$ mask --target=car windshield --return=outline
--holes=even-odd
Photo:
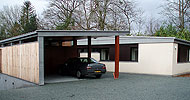
[[[91,58],[80,58],[80,61],[83,63],[98,63],[95,59]]]

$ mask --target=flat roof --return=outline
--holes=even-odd
[[[38,36],[47,36],[45,37],[54,36],[112,36],[121,35],[125,35],[131,33],[128,31],[101,31],[97,30],[99,31],[93,30],[38,30],[36,31],[38,34]]]
[[[2,40],[0,42],[1,44],[9,41],[14,41],[19,40],[19,39],[28,37],[33,36],[37,36],[37,32],[32,32],[28,33],[16,36]]]
[[[93,30],[37,30],[33,32],[32,32],[17,36],[13,37],[3,40],[0,41],[0,44],[8,43],[21,40],[24,39],[28,39],[34,37],[52,37],[67,36],[73,36],[84,37],[88,36],[97,37],[112,36],[121,35],[125,35],[131,33],[128,31],[101,31],[97,30],[99,31]]]
[[[181,44],[188,45],[190,46],[190,42],[185,40],[180,39],[173,37],[161,37],[145,36],[120,36],[120,44],[137,44],[142,43],[140,44],[147,43],[177,43]],[[101,37],[99,38],[92,38],[92,45],[100,45],[111,44],[115,44],[115,37]],[[83,40],[78,40],[78,45],[87,45],[87,39],[81,39]]]

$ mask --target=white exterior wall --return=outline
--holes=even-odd
[[[139,44],[139,48],[138,53],[139,55],[138,62],[130,62],[120,61],[120,72],[132,73],[147,74],[167,75],[176,75],[190,72],[190,63],[177,63],[177,56],[178,48],[178,44],[174,43],[156,43],[152,44]],[[115,62],[113,61],[104,61],[100,62],[106,64],[107,70],[107,71],[114,72]],[[100,54],[98,53],[92,53],[92,57],[96,59],[98,61],[100,61]],[[81,53],[80,56],[83,57],[87,57],[87,53]]]
[[[190,63],[189,62],[187,63],[177,63],[178,49],[178,44],[175,44],[174,42],[174,46],[173,55],[174,53],[173,58],[173,75],[184,74],[185,73],[189,73],[190,71]]]
[[[173,57],[174,44],[172,43],[156,43],[152,44],[139,44],[139,48],[138,53],[139,55],[138,62],[130,62],[120,61],[120,72],[134,73],[145,74],[150,74],[167,75],[172,75],[172,67],[173,61],[172,57]],[[114,69],[115,63],[114,61],[103,61],[100,63],[102,63],[106,64],[107,70],[108,71],[113,72],[115,68]],[[98,62],[100,59],[100,54],[98,53],[92,53],[92,57],[96,59]],[[81,53],[81,56],[85,57],[87,56],[87,53]],[[85,54],[86,56],[84,56]]]
[[[167,75],[172,75],[172,59],[173,53],[171,52],[173,49],[173,43],[157,43],[155,44],[139,44],[139,51],[138,49],[139,55],[138,62],[128,62],[120,61],[120,72],[134,73],[145,74],[150,74]],[[114,71],[114,62],[101,62],[105,64],[106,64],[108,72],[109,71]]]

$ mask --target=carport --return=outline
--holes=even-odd
[[[57,72],[57,66],[67,60],[68,58],[73,57],[78,57],[77,52],[77,40],[87,38],[88,40],[88,57],[91,57],[91,38],[106,37],[111,36],[115,36],[115,68],[114,77],[116,80],[119,76],[119,35],[125,35],[129,33],[129,31],[79,31],[51,30],[37,30],[37,31],[30,33],[29,33],[1,41],[0,42],[2,51],[3,49],[2,55],[5,55],[5,52],[9,49],[13,50],[11,55],[7,55],[5,56],[7,57],[1,58],[3,62],[1,64],[3,68],[1,69],[2,73],[17,77],[28,81],[36,83],[40,85],[44,85],[44,80],[46,75],[52,74]],[[10,64],[5,63],[7,59],[9,59],[12,57],[16,57],[13,55],[18,55],[20,58],[18,66],[16,62],[12,64],[14,66],[10,66]],[[19,71],[15,73],[12,73],[8,70],[12,70],[11,67],[14,67],[14,69],[18,69]],[[28,50],[29,48],[32,49],[36,50],[34,56],[32,50]],[[31,66],[35,68],[22,68],[23,66],[27,67]],[[29,62],[23,61],[29,58],[31,59],[27,61]],[[14,52],[14,47],[15,49],[19,51],[18,52]],[[27,51],[26,54],[22,53],[23,51]],[[22,56],[26,56],[26,59],[22,58]],[[30,64],[34,64],[32,63],[35,62],[35,66]],[[37,48],[32,48],[31,45],[35,47]],[[11,63],[14,62],[14,58],[11,62]],[[33,56],[37,57],[36,58],[35,60]],[[21,50],[20,51],[21,48],[25,48]],[[5,68],[3,67],[5,64]],[[7,67],[8,65],[8,69],[6,69]],[[30,54],[30,56],[27,55]],[[28,71],[28,73],[25,72]],[[16,46],[13,45],[15,44]],[[27,65],[29,66],[24,66]]]

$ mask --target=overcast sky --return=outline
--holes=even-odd
[[[158,19],[159,14],[157,14],[161,12],[161,7],[159,7],[163,4],[164,0],[136,0],[139,4],[138,5],[144,10],[145,14],[145,15],[149,17],[150,16],[157,17]]]
[[[37,13],[37,14],[41,14],[44,10],[44,8],[45,10],[48,4],[47,0],[29,0],[32,4],[34,6]],[[2,7],[4,6],[8,6],[6,5],[12,6],[16,5],[20,6],[24,4],[23,3],[24,1],[28,1],[28,0],[0,0],[1,4],[0,2],[0,9],[4,8]]]
[[[159,14],[158,13],[160,12],[160,8],[159,7],[161,3],[162,5],[163,0],[135,0],[139,3],[138,6],[139,6],[144,10],[145,14],[145,16],[149,17],[152,16],[156,18],[158,18]],[[48,0],[30,0],[32,4],[35,8],[37,12],[37,14],[39,14],[40,15],[46,8],[48,4],[48,2],[47,2]],[[11,6],[16,5],[22,5],[24,1],[27,1],[25,0],[0,0],[1,4],[0,2],[0,9],[4,8],[3,7],[3,6],[7,6],[7,5]]]

